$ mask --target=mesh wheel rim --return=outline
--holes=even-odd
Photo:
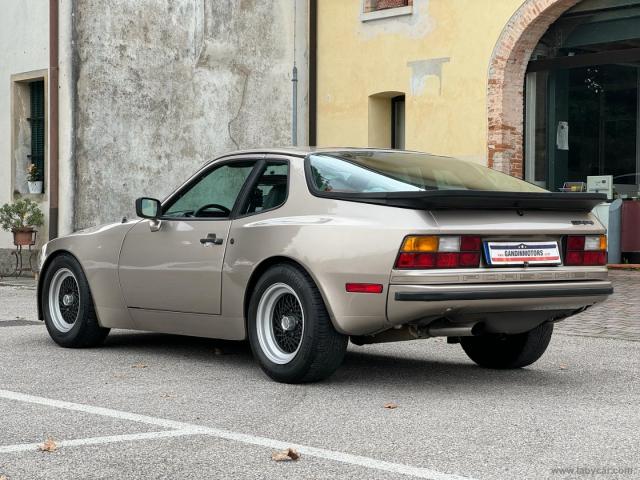
[[[48,299],[48,306],[53,326],[61,333],[66,333],[70,331],[78,320],[81,298],[78,283],[74,274],[68,268],[62,268],[55,273],[49,286]]]
[[[291,362],[300,350],[305,326],[305,318],[302,304],[297,294],[290,286],[283,283],[277,283],[268,287],[261,296],[257,309],[256,322],[258,341],[262,352],[273,363],[282,365]],[[283,327],[293,323],[294,327],[289,330]]]

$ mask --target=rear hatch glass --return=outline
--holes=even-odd
[[[552,193],[535,185],[469,161],[414,152],[370,150],[311,153],[305,163],[307,181],[311,191],[315,196],[404,208],[436,210],[449,209],[489,209],[493,210],[520,209],[580,211],[586,212],[605,199],[604,195],[584,193]]]
[[[547,192],[542,188],[472,162],[458,159],[411,152],[359,151],[313,154],[309,156],[312,186],[318,191],[325,192],[362,193],[389,192],[408,192],[458,190],[515,192]]]

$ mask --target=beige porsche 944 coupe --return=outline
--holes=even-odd
[[[103,343],[111,327],[234,340],[248,339],[257,361],[269,376],[280,382],[306,382],[327,378],[342,362],[349,340],[356,345],[447,336],[450,343],[460,343],[467,355],[480,366],[494,368],[520,368],[534,363],[548,347],[554,323],[585,310],[613,293],[607,277],[605,231],[590,212],[603,195],[554,193],[471,162],[413,152],[359,149],[328,150],[276,149],[231,153],[206,164],[163,202],[147,197],[136,200],[137,219],[84,230],[50,242],[44,247],[38,288],[39,314],[54,341],[65,347],[92,347]]]

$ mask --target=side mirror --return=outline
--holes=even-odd
[[[135,203],[137,216],[148,219],[158,219],[161,214],[161,204],[159,200],[152,198],[146,197],[142,197],[137,199]]]

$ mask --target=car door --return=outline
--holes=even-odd
[[[119,275],[124,297],[129,308],[203,314],[221,314],[221,285],[223,261],[231,222],[242,191],[256,165],[255,160],[234,160],[215,165],[196,176],[162,204],[162,214],[159,220],[144,220],[135,225],[126,235],[120,256]]]

